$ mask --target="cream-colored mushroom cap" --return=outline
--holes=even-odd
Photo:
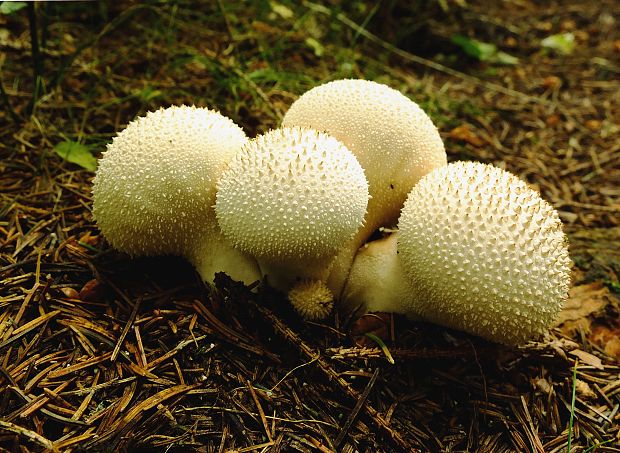
[[[257,265],[222,241],[213,210],[216,182],[228,162],[248,140],[243,130],[228,118],[213,110],[186,106],[174,106],[152,112],[133,121],[115,137],[100,161],[93,185],[93,214],[102,233],[114,248],[132,255],[181,255],[191,260],[206,281],[211,280],[215,272],[224,271],[249,283],[259,276]],[[239,270],[221,268],[222,263],[233,266]],[[217,249],[218,256],[212,253]]]
[[[369,183],[369,192],[372,197],[369,203],[367,220],[373,229],[395,223],[408,193],[421,177],[436,167],[446,164],[446,155],[443,143],[436,128],[426,113],[415,103],[398,91],[383,84],[365,80],[348,79],[332,81],[316,87],[305,93],[291,105],[283,120],[283,126],[303,126],[326,132],[342,142],[356,156],[365,172]],[[374,220],[375,209],[379,217]]]
[[[225,236],[238,248],[257,257],[273,261],[291,259],[316,259],[333,255],[341,244],[351,238],[362,225],[368,199],[368,188],[363,170],[355,158],[342,143],[326,134],[303,128],[284,128],[271,131],[252,140],[235,156],[219,181],[215,208],[219,224]]]
[[[489,165],[471,162],[458,162],[435,170],[423,178],[410,193],[400,216],[398,251],[404,269],[417,293],[416,307],[411,310],[436,323],[459,329],[502,343],[517,344],[543,333],[555,318],[567,297],[570,265],[566,238],[557,212],[524,182],[511,173]]]

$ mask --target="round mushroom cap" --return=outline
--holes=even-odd
[[[215,184],[226,164],[248,139],[242,129],[228,118],[213,110],[186,106],[175,106],[148,113],[132,122],[115,137],[100,161],[93,185],[93,214],[102,233],[114,248],[133,255],[187,255],[195,245],[196,239],[217,229],[213,206],[215,199]]]
[[[328,316],[333,307],[334,298],[332,293],[323,281],[318,280],[306,279],[299,282],[289,291],[288,296],[290,302],[297,312],[306,320],[321,320]]]
[[[489,165],[472,162],[458,162],[435,170],[422,179],[411,192],[404,206],[399,223],[398,251],[406,273],[418,292],[419,311],[429,321],[466,331],[500,343],[518,344],[545,332],[560,310],[567,296],[570,280],[570,260],[562,224],[556,211],[524,182],[511,173]]]
[[[369,183],[369,192],[372,197],[369,203],[367,221],[370,225],[371,231],[380,226],[387,226],[395,223],[408,193],[421,177],[436,167],[446,165],[446,155],[441,137],[431,120],[419,106],[397,90],[376,82],[356,79],[335,80],[316,87],[303,94],[290,107],[283,120],[283,126],[297,126],[308,127],[325,132],[339,140],[356,156],[365,172]]]
[[[310,129],[284,128],[271,131],[250,141],[233,159],[219,181],[215,209],[220,228],[229,241],[241,250],[256,257],[273,261],[292,259],[318,259],[333,255],[343,242],[349,240],[362,225],[368,199],[368,186],[361,165],[342,143],[327,135]]]

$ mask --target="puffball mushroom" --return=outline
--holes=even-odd
[[[186,106],[174,106],[152,112],[132,122],[115,137],[100,161],[93,185],[93,214],[102,233],[113,247],[134,256],[177,255],[186,257],[196,268],[205,281],[212,282],[216,272],[225,272],[235,279],[249,284],[261,278],[256,261],[227,244],[218,227],[213,208],[215,200],[215,184],[228,162],[248,140],[243,130],[228,118],[213,110]]]
[[[570,280],[570,262],[565,235],[557,212],[533,190],[513,174],[489,165],[471,162],[458,162],[435,170],[423,178],[409,194],[399,221],[399,233],[388,239],[392,246],[369,244],[375,251],[375,260],[371,263],[361,255],[362,260],[354,264],[351,274],[377,275],[386,266],[400,267],[404,272],[396,273],[391,283],[401,290],[406,287],[410,296],[401,296],[400,305],[396,297],[385,297],[385,307],[379,293],[366,290],[352,279],[345,293],[377,311],[389,310],[407,313],[435,323],[461,330],[498,342],[513,345],[520,344],[545,332],[560,310],[567,296]],[[398,255],[392,249],[397,239]]]
[[[215,210],[219,224],[226,238],[237,248],[256,257],[263,273],[274,288],[287,292],[302,280],[325,281],[334,256],[343,243],[350,240],[362,225],[368,199],[368,186],[362,167],[350,151],[335,138],[311,129],[295,127],[272,130],[248,142],[232,160],[218,183]],[[323,283],[321,291],[327,289]]]
[[[431,120],[419,106],[400,92],[385,85],[365,80],[348,79],[332,81],[314,88],[305,93],[293,103],[283,119],[283,126],[303,126],[326,132],[340,141],[357,157],[368,179],[370,198],[364,226],[347,246],[343,248],[335,261],[328,285],[338,296],[346,279],[355,252],[378,227],[394,225],[408,193],[421,177],[436,167],[446,165],[447,161],[443,143],[437,130]]]

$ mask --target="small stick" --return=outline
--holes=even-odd
[[[133,309],[129,318],[119,338],[110,358],[111,362],[115,362],[119,353],[121,347],[137,315],[138,310],[140,305],[141,299],[138,299],[134,305]]]
[[[246,384],[248,388],[256,406],[263,425],[268,438],[271,443],[273,440],[266,417],[257,395],[250,381],[246,379]]]
[[[366,401],[368,397],[370,392],[374,385],[377,379],[379,372],[379,368],[375,368],[375,370],[372,376],[366,386],[363,392],[360,396],[337,437],[334,443],[334,447],[338,449],[343,441],[349,430],[352,425],[356,419],[362,407]]]

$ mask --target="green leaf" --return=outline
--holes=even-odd
[[[284,19],[289,19],[293,17],[294,13],[291,9],[284,5],[278,3],[274,1],[271,1],[270,4],[272,11],[283,18]]]
[[[153,100],[162,95],[162,91],[158,90],[151,86],[147,86],[144,88],[136,92],[136,96],[144,103],[148,103],[149,101]]]
[[[376,342],[386,357],[386,358],[390,364],[395,364],[395,362],[387,346],[378,336],[372,333],[366,333],[365,336]]]
[[[515,65],[519,63],[519,59],[516,57],[512,55],[506,53],[502,51],[500,51],[495,55],[495,59],[499,64],[508,65]]]
[[[53,149],[60,157],[67,161],[78,165],[90,171],[95,171],[97,167],[97,160],[93,155],[90,148],[88,146],[72,141],[67,140],[56,145]]]
[[[482,42],[465,36],[456,34],[451,37],[451,41],[458,46],[468,55],[481,61],[500,64],[511,65],[519,64],[518,58],[499,50],[495,44]]]
[[[541,41],[542,47],[549,50],[552,50],[564,55],[570,55],[574,49],[575,45],[574,35],[571,33],[562,33],[549,36]]]
[[[3,14],[8,15],[20,10],[21,9],[27,6],[26,2],[16,1],[4,1],[0,3],[0,14]]]
[[[305,44],[309,46],[313,51],[316,56],[319,57],[323,56],[324,52],[324,48],[322,44],[317,40],[311,37],[307,37],[305,40]]]

